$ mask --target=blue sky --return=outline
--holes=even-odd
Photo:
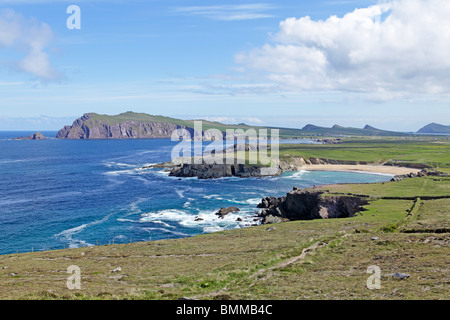
[[[413,131],[430,122],[449,124],[450,44],[449,6],[446,0],[407,0],[379,1],[375,0],[261,1],[77,0],[0,0],[0,130],[57,130],[87,112],[117,114],[128,110],[184,118],[202,118],[230,123],[244,122],[250,124],[301,127],[309,123],[326,126],[336,124],[361,127],[368,124],[385,129]],[[77,4],[81,10],[81,30],[69,30],[66,25],[68,5]]]

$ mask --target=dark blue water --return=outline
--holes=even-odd
[[[148,140],[72,140],[14,141],[9,139],[30,134],[32,132],[0,132],[0,254],[56,249],[86,245],[107,244],[182,237],[208,232],[254,225],[254,214],[262,197],[285,195],[293,186],[308,187],[314,185],[347,182],[374,182],[390,180],[390,176],[341,172],[290,172],[280,177],[266,178],[228,178],[213,180],[201,180],[190,178],[180,180],[170,177],[160,169],[140,169],[145,165],[170,160],[171,150],[177,143],[166,139]],[[214,214],[220,207],[238,206],[242,211],[227,215],[223,220]],[[41,132],[48,137],[54,137],[56,132]],[[243,221],[236,221],[239,216]]]

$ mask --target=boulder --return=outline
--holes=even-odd
[[[230,214],[228,213],[240,211],[240,209],[232,206],[232,207],[225,208],[225,207],[222,208],[215,213],[217,215],[221,218],[223,219],[225,215]]]

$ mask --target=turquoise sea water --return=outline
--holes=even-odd
[[[215,180],[181,179],[170,177],[160,169],[140,169],[146,165],[170,160],[171,150],[177,143],[167,139],[147,140],[73,140],[15,141],[11,138],[28,135],[32,132],[0,132],[0,254],[55,249],[101,244],[130,242],[192,236],[197,234],[249,226],[255,223],[256,206],[264,196],[283,196],[295,186],[300,188],[323,184],[350,182],[376,182],[389,180],[392,176],[346,172],[288,172],[279,177],[241,179],[237,178],[224,178]],[[221,219],[214,214],[220,207],[238,206],[242,211],[230,214]],[[48,137],[54,137],[56,132],[42,132]],[[242,221],[236,221],[239,216]]]

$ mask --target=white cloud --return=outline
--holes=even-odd
[[[272,6],[267,4],[261,3],[255,3],[253,4],[231,5],[200,6],[193,6],[181,7],[174,9],[178,12],[191,15],[195,15],[207,17],[211,19],[218,20],[228,21],[239,20],[249,20],[273,17],[272,15],[267,13],[267,11],[273,8]]]
[[[0,13],[0,48],[9,48],[23,54],[25,51],[25,56],[21,59],[12,63],[17,70],[33,75],[40,79],[47,81],[60,79],[60,75],[57,69],[52,66],[48,55],[45,51],[48,46],[52,43],[54,37],[50,26],[45,23],[39,22],[34,19],[25,19],[22,15],[18,14],[12,10],[2,10]]]
[[[353,91],[367,93],[381,97],[390,97],[412,93],[445,94],[450,93],[450,20],[450,0],[392,0],[348,13],[342,17],[332,16],[325,20],[313,20],[309,17],[289,18],[280,22],[279,31],[273,38],[271,42],[247,52],[237,54],[234,59],[244,71],[261,73],[268,79],[288,90],[304,91],[315,90]]]
[[[254,117],[228,116],[207,116],[202,118],[207,121],[218,122],[224,123],[231,124],[245,123],[251,125],[257,125],[262,124],[265,122],[264,121],[258,118]]]

